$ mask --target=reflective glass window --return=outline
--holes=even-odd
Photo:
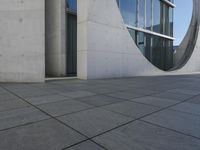
[[[169,10],[169,24],[170,22],[169,29],[169,35],[173,37],[174,35],[173,36],[173,31],[174,21],[173,23],[174,17],[173,18],[174,15],[173,8],[170,7]]]
[[[69,11],[77,11],[77,0],[66,0],[66,4]]]
[[[138,2],[138,6],[139,10],[138,13],[139,11],[138,18],[138,24],[140,28],[145,28],[145,0],[139,0]]]
[[[160,0],[154,0],[153,3],[153,31],[156,32],[161,33],[161,4]]]
[[[146,28],[147,30],[151,30],[152,24],[152,0],[146,0]]]
[[[137,5],[137,0],[118,0],[119,7],[121,11],[122,16],[124,20],[124,23],[129,25],[136,26],[136,17],[137,19],[136,15],[137,7],[136,3]]]

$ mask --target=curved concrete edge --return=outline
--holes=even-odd
[[[181,72],[179,73],[187,72],[185,73],[192,72],[199,72],[200,70],[200,37],[200,29],[199,31],[200,23],[200,1],[198,0],[193,0],[194,6],[193,15],[191,24],[189,28],[190,33],[194,33],[195,34],[192,30],[195,30],[195,24],[197,24],[196,30],[196,37],[193,39],[192,40],[193,35],[191,35],[188,33],[185,38],[191,37],[190,38],[191,49],[188,49],[189,53],[186,62],[182,62],[184,63],[184,66],[178,70],[172,72]],[[182,47],[185,48],[187,47],[182,46],[183,44],[184,46],[184,42],[187,43],[187,42],[183,41],[181,44],[181,48]],[[189,47],[189,46],[190,45],[186,46]]]
[[[186,66],[191,57],[195,49],[195,46],[198,44],[197,41],[199,34],[200,17],[198,16],[200,15],[199,10],[200,2],[197,0],[193,0],[193,9],[191,21],[189,28],[183,40],[180,45],[177,49],[177,55],[175,55],[175,67],[170,70],[174,70],[183,69],[185,65]],[[177,56],[179,57],[176,57]]]
[[[4,0],[0,0],[0,82],[44,82],[45,74],[45,59],[44,55],[45,51],[44,37],[44,10],[45,6],[44,0],[28,0],[22,1]]]
[[[200,39],[198,36],[197,42],[192,55],[185,66],[178,70],[169,72],[164,72],[157,68],[148,61],[141,53],[132,39],[128,31],[124,25],[123,20],[117,5],[116,0],[86,0],[83,2],[82,0],[78,0],[78,66],[78,77],[81,79],[91,79],[104,78],[125,77],[142,76],[155,75],[168,75],[185,74],[193,72],[198,72],[200,69],[200,53],[199,49]],[[199,7],[199,2],[197,6]]]

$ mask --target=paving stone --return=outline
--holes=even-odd
[[[97,108],[95,109],[89,110],[73,114],[64,116],[59,118],[59,120],[63,121],[63,122],[79,131],[84,134],[88,136],[88,137],[92,137],[109,130],[118,126],[125,123],[129,122],[132,119],[118,114]]]
[[[83,110],[88,109],[93,107],[93,106],[77,101],[73,100],[69,100],[67,101],[63,101],[54,103],[50,103],[41,105],[38,105],[38,107],[49,114],[53,116],[59,116],[63,115],[77,112]]]
[[[161,108],[157,107],[141,104],[133,102],[123,102],[121,103],[113,104],[102,107],[104,109],[114,112],[119,113],[126,116],[134,118],[134,119],[139,118],[146,115],[156,111],[160,109]]]
[[[191,95],[199,95],[200,93],[200,91],[195,90],[183,89],[171,89],[173,90],[169,90],[168,92],[177,93]]]
[[[26,100],[32,104],[35,105],[39,105],[49,103],[61,101],[66,100],[72,99],[65,96],[57,94],[49,94],[51,95],[47,95],[35,97],[27,98]]]
[[[179,101],[169,99],[163,98],[154,97],[150,96],[146,96],[146,97],[137,98],[130,100],[132,101],[146,104],[155,106],[160,107],[167,107],[173,105],[177,103],[179,103]]]
[[[48,95],[51,93],[49,91],[45,91],[44,89],[44,91],[39,89],[33,88],[35,89],[23,89],[19,90],[15,89],[17,90],[13,92],[15,93],[19,96],[25,98],[35,97],[39,96]],[[53,94],[52,92],[51,94]]]
[[[107,105],[109,104],[116,103],[124,101],[124,100],[116,98],[113,98],[108,96],[100,95],[96,95],[98,96],[94,96],[82,98],[76,99],[76,100],[86,103],[90,105],[97,106]]]
[[[0,92],[1,96],[3,94],[10,93],[1,87],[0,88]]]
[[[76,91],[72,92],[67,92],[62,94],[70,98],[76,98],[87,97],[92,96],[97,94],[92,92],[86,91]]]
[[[65,150],[105,150],[96,144],[92,142],[88,141],[85,142],[80,144],[79,144],[68,149]]]
[[[200,117],[196,115],[193,115],[181,112],[170,110],[166,110],[159,112],[150,116],[144,118],[141,120],[144,120],[148,122],[174,130],[181,132],[188,135],[194,136],[198,138],[200,138]]]
[[[138,121],[133,123],[132,123],[110,132],[95,138],[94,140],[105,147],[109,150],[199,150],[200,148],[200,140],[193,138],[162,128],[151,125],[143,122]]]
[[[0,113],[0,130],[1,130],[17,126],[29,123],[36,122],[41,120],[48,119],[49,117],[43,113],[36,109],[32,107],[27,107],[23,108],[9,111],[1,112]]]
[[[84,142],[86,139],[70,128],[54,120],[50,121],[45,120],[51,118],[38,110],[31,107],[19,98],[1,87],[5,87],[14,93],[26,99],[30,102],[48,113],[61,119],[66,124],[90,137],[97,135],[101,135],[95,138],[96,142],[110,150],[199,150],[200,128],[199,106],[200,106],[200,90],[200,75],[185,75],[183,76],[170,76],[142,77],[115,79],[91,80],[66,80],[32,84],[0,84],[0,149],[5,150],[18,150],[28,149],[49,150],[64,149],[70,146],[77,145],[70,148],[84,150],[99,150],[103,149],[91,141]],[[156,111],[185,100],[187,100],[187,102],[175,106],[165,111],[158,112]],[[130,121],[147,115],[151,115],[140,121],[135,121],[126,125]]]
[[[137,98],[143,96],[143,94],[140,94],[131,92],[127,92],[123,91],[124,92],[117,92],[108,94],[104,94],[115,98],[125,99],[129,100],[130,99]]]
[[[60,150],[64,148],[79,142],[85,139],[85,138],[74,131],[63,125],[53,120],[47,120],[49,121],[45,121],[20,127],[0,132],[0,149],[3,150]]]
[[[171,108],[171,109],[179,111],[193,114],[200,115],[200,105],[189,103],[182,103],[180,104],[175,106]]]
[[[29,104],[17,98],[13,99],[12,99],[1,101],[0,102],[0,112],[9,110],[21,108],[25,107],[30,106]]]
[[[193,97],[192,95],[182,94],[178,93],[165,92],[161,93],[152,95],[154,97],[165,98],[174,100],[183,101]]]
[[[10,93],[6,92],[5,93],[1,93],[0,96],[0,101],[4,101],[12,99],[16,99],[18,98],[14,95]]]
[[[98,88],[91,87],[91,89],[87,89],[90,91],[94,93],[101,94],[107,94],[120,91],[121,90],[117,88],[117,89],[114,87],[108,87],[110,86],[106,87],[108,86],[104,87]]]
[[[142,95],[146,96],[144,95],[149,95],[159,93],[157,91],[149,90],[151,89],[141,88],[132,88],[134,89],[130,88],[127,90],[125,91],[128,92]],[[131,90],[130,91],[130,89],[131,89]]]
[[[199,104],[200,106],[200,96],[197,96],[193,98],[186,102],[190,103]]]

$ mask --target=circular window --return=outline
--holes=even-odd
[[[130,34],[141,52],[151,63],[160,69],[165,71],[169,71],[176,66],[181,59],[186,50],[184,50],[181,48],[177,48],[184,39],[186,33],[190,24],[192,16],[192,0],[125,0],[127,1],[121,0],[117,0],[118,5],[122,15],[125,25],[130,33]]]

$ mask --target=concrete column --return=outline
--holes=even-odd
[[[88,69],[88,41],[88,31],[88,9],[90,1],[91,0],[77,0],[77,20],[77,40],[77,75],[79,79],[87,79]]]
[[[44,81],[45,70],[44,55],[45,50],[44,33],[45,28],[44,27],[44,10],[45,6],[44,0],[0,0],[0,82],[40,82]]]
[[[45,10],[46,16],[46,31],[46,55],[45,53],[46,59],[46,75],[49,76],[57,77],[66,76],[66,19],[65,4],[65,0],[46,0],[46,12]]]

